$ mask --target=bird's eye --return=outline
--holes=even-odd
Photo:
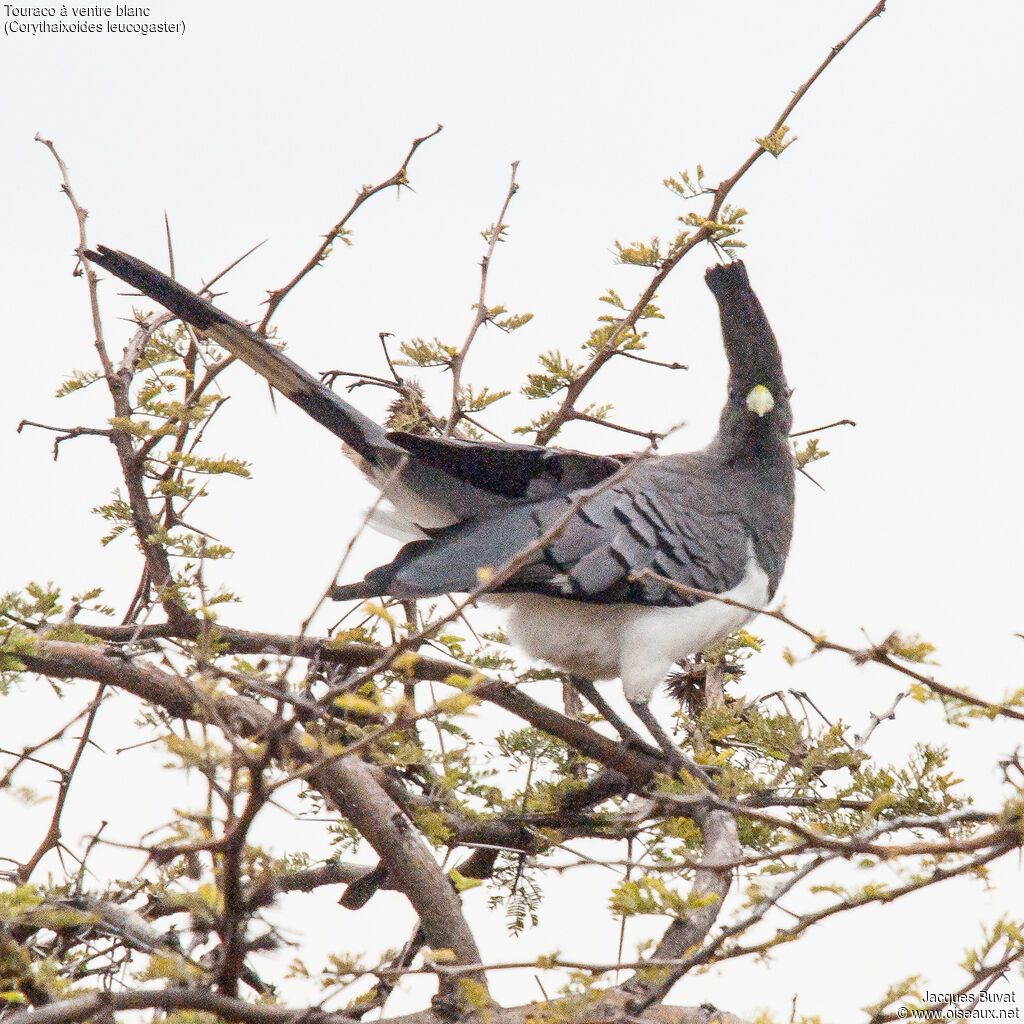
[[[775,403],[775,399],[771,391],[766,386],[759,384],[751,389],[747,395],[745,401],[746,408],[761,418],[773,409]]]

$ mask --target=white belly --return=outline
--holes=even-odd
[[[527,593],[491,594],[484,600],[511,610],[507,625],[510,638],[530,656],[542,659],[570,673],[592,680],[621,678],[627,698],[647,700],[674,664],[720,641],[750,621],[756,613],[711,600],[687,607],[650,607],[633,604],[597,604]],[[759,609],[767,603],[770,579],[752,555],[742,582],[722,595]]]

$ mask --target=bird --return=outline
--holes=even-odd
[[[747,624],[776,595],[793,532],[795,461],[788,435],[793,415],[778,343],[741,259],[710,266],[704,278],[718,306],[730,377],[717,431],[706,448],[688,453],[608,456],[545,446],[464,439],[387,429],[350,404],[253,330],[155,268],[123,252],[100,246],[85,257],[157,302],[239,358],[340,440],[361,471],[380,489],[389,519],[412,535],[392,561],[369,572],[362,581],[334,586],[330,595],[337,600],[383,598],[410,600],[473,591],[494,578],[483,599],[508,611],[507,634],[527,654],[563,670],[625,740],[643,742],[597,692],[594,682],[619,678],[630,707],[668,758],[678,764],[679,751],[648,705],[673,666],[713,646]]]

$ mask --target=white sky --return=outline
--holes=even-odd
[[[711,184],[735,170],[799,84],[871,6],[868,0],[761,2],[419,3],[155,3],[154,19],[185,22],[185,36],[5,37],[0,45],[0,168],[5,371],[0,379],[0,457],[5,485],[0,591],[57,578],[72,592],[101,583],[122,604],[135,584],[133,551],[98,548],[104,525],[87,513],[117,485],[113,453],[94,438],[69,443],[52,463],[50,434],[13,431],[22,417],[58,424],[101,424],[108,411],[99,388],[56,402],[53,389],[70,369],[93,367],[86,290],[72,275],[76,230],[51,157],[32,135],[54,139],[89,215],[89,238],[164,264],[163,211],[172,224],[179,277],[194,285],[264,238],[270,241],[232,275],[221,305],[242,319],[258,319],[264,291],[289,279],[362,186],[394,172],[413,137],[445,125],[412,162],[413,193],[379,196],[355,216],[353,241],[291,295],[275,319],[293,357],[314,371],[334,367],[381,373],[377,331],[462,342],[478,287],[479,233],[497,216],[513,159],[521,182],[492,271],[488,300],[536,317],[511,339],[493,330],[479,339],[466,372],[477,383],[516,388],[539,350],[579,351],[609,285],[629,300],[646,282],[645,270],[612,266],[612,242],[671,236],[681,207],[660,181],[701,161]],[[782,345],[799,429],[850,416],[859,424],[822,438],[834,456],[814,469],[826,492],[801,483],[794,546],[781,592],[794,619],[856,645],[900,627],[937,644],[941,678],[994,699],[1021,684],[1020,448],[1024,367],[1020,319],[1022,8],[1013,2],[895,1],[825,73],[788,122],[799,141],[777,162],[765,156],[730,197],[748,210],[745,261]],[[331,438],[282,401],[276,413],[248,370],[238,366],[227,380],[234,396],[209,433],[211,447],[254,460],[256,480],[222,485],[201,513],[202,524],[237,548],[226,572],[247,600],[224,618],[249,627],[294,631],[331,572],[367,497]],[[1020,888],[1007,871],[1001,891],[952,886],[826,927],[766,965],[734,964],[680,986],[679,1003],[710,1001],[747,1015],[766,1005],[782,1017],[798,992],[800,1012],[845,1020],[899,976],[920,971],[935,989],[959,984],[958,953]],[[714,429],[725,377],[714,304],[701,282],[711,250],[692,253],[658,297],[668,319],[652,328],[649,355],[690,364],[684,375],[618,364],[591,388],[591,401],[614,401],[618,421],[656,430],[686,419],[666,449],[698,448]],[[753,693],[786,686],[807,690],[829,714],[860,726],[890,703],[900,680],[824,657],[790,671],[777,652],[798,638],[762,623],[771,646],[746,683]],[[952,735],[933,709],[908,708],[877,734],[876,755],[899,758],[920,738],[954,745],[954,768],[986,807],[996,798],[994,764],[1020,737],[998,724]],[[613,926],[580,948],[581,922],[602,919],[605,895],[577,884],[553,899],[545,929],[510,947],[498,922],[486,932],[489,957],[560,949],[604,959],[615,954]],[[296,927],[328,950],[354,921],[330,903]],[[21,742],[25,717],[50,708],[29,689],[0,724],[0,746]],[[561,442],[602,451],[633,447],[622,434],[576,425]],[[501,430],[538,415],[539,405],[510,397],[491,420]],[[119,351],[128,304],[103,286],[107,331]],[[351,576],[388,557],[390,542],[375,538],[356,551]],[[94,830],[100,805],[72,809],[68,832]],[[538,996],[526,976],[503,988],[508,1000]],[[151,804],[135,772],[123,806]],[[356,401],[375,413],[384,398],[361,388]],[[97,757],[97,778],[118,776]]]

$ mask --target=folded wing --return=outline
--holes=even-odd
[[[496,592],[531,592],[588,602],[678,606],[694,604],[701,599],[643,574],[645,570],[688,588],[720,593],[739,585],[750,559],[751,537],[738,514],[715,506],[701,490],[701,478],[686,473],[686,456],[674,456],[671,493],[657,486],[666,476],[665,460],[636,463],[623,479],[608,486],[574,491],[535,501],[524,501],[432,534],[431,538],[405,545],[392,563],[371,572],[362,582],[334,590],[338,599],[388,595],[406,599],[470,590],[514,561],[519,564],[508,580],[493,588]]]

